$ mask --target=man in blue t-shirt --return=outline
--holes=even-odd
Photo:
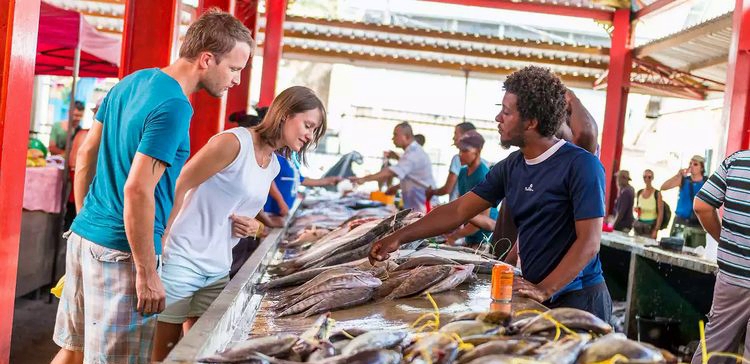
[[[85,141],[78,153],[75,186],[76,207],[79,212],[71,227],[66,260],[66,283],[61,297],[53,340],[62,348],[52,363],[149,363],[156,315],[165,308],[165,292],[158,274],[158,256],[162,249],[161,241],[173,203],[175,182],[189,154],[189,126],[193,111],[187,95],[203,89],[214,97],[222,97],[229,88],[239,84],[241,70],[246,66],[254,45],[250,31],[237,19],[225,12],[210,9],[190,26],[180,49],[180,58],[164,69],[152,68],[138,71],[124,78],[112,88],[103,101]]]
[[[370,260],[384,260],[403,243],[440,234],[456,227],[504,199],[511,209],[519,232],[518,250],[524,279],[514,286],[515,292],[551,307],[572,307],[588,311],[609,322],[611,314],[611,299],[603,278],[598,254],[604,213],[604,169],[598,159],[589,152],[555,136],[566,113],[565,87],[560,80],[547,69],[531,66],[511,74],[504,83],[505,94],[502,103],[502,110],[496,117],[503,147],[517,146],[521,149],[493,167],[485,181],[463,196],[448,204],[437,208],[422,219],[374,243],[370,253]]]

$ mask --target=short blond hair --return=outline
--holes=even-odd
[[[325,134],[327,126],[326,110],[322,102],[312,90],[306,87],[300,86],[293,86],[280,93],[273,101],[261,123],[254,128],[262,140],[271,145],[276,146],[282,137],[283,126],[286,119],[299,113],[317,109],[321,112],[321,124],[315,129],[312,142],[305,144],[298,153],[301,163],[306,164],[306,153],[311,145],[316,145],[321,137]],[[277,152],[288,159],[291,158],[293,152],[289,147],[277,148]]]
[[[214,55],[217,63],[221,63],[221,58],[233,49],[237,43],[243,42],[248,44],[252,50],[255,44],[252,38],[251,31],[236,18],[230,14],[217,8],[210,8],[193,23],[189,27],[179,51],[179,57],[193,61],[199,56],[201,52],[208,52]]]

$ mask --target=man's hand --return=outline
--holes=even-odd
[[[136,284],[137,305],[136,310],[140,313],[145,316],[159,313],[163,311],[165,307],[166,294],[159,276],[156,270],[144,269],[137,269],[136,274]]]
[[[517,277],[514,281],[513,291],[522,297],[526,297],[533,300],[541,303],[547,300],[552,295],[543,291],[537,286],[529,282],[522,278]]]
[[[239,238],[243,238],[252,236],[256,234],[260,226],[260,222],[253,218],[244,216],[239,216],[234,214],[229,217],[232,221],[232,230],[233,236]]]
[[[371,265],[374,265],[376,261],[383,261],[389,258],[391,253],[398,250],[400,244],[397,240],[393,238],[393,235],[390,235],[377,241],[372,244],[368,258]]]
[[[383,155],[385,158],[392,159],[399,159],[400,157],[395,151],[389,150],[388,151],[384,151]]]

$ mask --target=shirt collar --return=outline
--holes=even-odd
[[[536,158],[530,159],[525,159],[526,165],[534,165],[542,163],[550,157],[563,146],[567,142],[563,139],[560,139],[559,141]]]

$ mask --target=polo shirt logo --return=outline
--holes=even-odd
[[[534,192],[533,187],[533,183],[528,186],[523,188],[527,192]]]

